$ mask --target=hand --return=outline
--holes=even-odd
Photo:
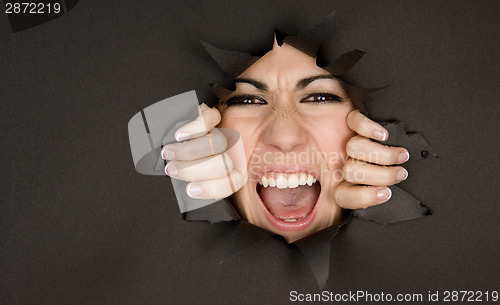
[[[399,147],[390,147],[371,141],[370,139],[381,141],[386,141],[389,137],[387,130],[377,123],[371,120],[359,112],[359,110],[355,110],[350,112],[347,118],[347,124],[349,128],[358,134],[348,141],[346,149],[349,158],[344,165],[343,170],[344,181],[335,189],[334,197],[339,206],[346,209],[353,209],[364,208],[383,203],[390,199],[392,193],[388,186],[398,183],[404,180],[408,177],[408,172],[402,166],[390,166],[406,162],[410,157],[408,152],[405,148]]]
[[[230,129],[219,129],[214,127],[220,122],[221,118],[219,111],[202,103],[199,108],[199,115],[197,119],[179,128],[175,133],[175,140],[184,142],[165,145],[161,152],[162,158],[171,161],[167,163],[165,170],[166,174],[173,178],[192,182],[186,185],[186,192],[190,197],[198,199],[217,199],[227,197],[241,188],[246,181],[246,166],[245,155],[237,132]]]

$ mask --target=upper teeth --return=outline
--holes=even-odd
[[[275,175],[263,176],[259,179],[259,183],[265,187],[277,187],[281,189],[286,188],[295,188],[300,185],[304,185],[308,184],[310,186],[318,180],[311,175],[306,173],[296,174],[280,174]]]

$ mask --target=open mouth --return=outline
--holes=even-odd
[[[270,171],[265,173],[260,177],[256,187],[256,190],[261,200],[266,216],[273,226],[280,230],[287,231],[299,231],[304,229],[313,221],[315,214],[318,200],[321,190],[321,184],[312,172],[304,171],[297,171],[285,173]]]

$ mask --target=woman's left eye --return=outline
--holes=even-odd
[[[343,99],[337,95],[329,93],[313,93],[305,96],[300,102],[303,103],[335,103],[342,102]]]

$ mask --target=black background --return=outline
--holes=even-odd
[[[271,42],[274,27],[289,33],[309,28],[337,7],[337,18],[325,46],[332,58],[357,48],[369,52],[348,75],[359,85],[371,87],[392,85],[374,95],[375,101],[367,108],[376,120],[402,120],[408,130],[422,133],[440,157],[409,163],[410,178],[399,185],[431,208],[433,216],[385,226],[355,218],[333,241],[328,290],[338,292],[366,290],[372,293],[424,293],[449,290],[500,291],[500,252],[498,171],[499,131],[499,1],[158,1],[82,1],[66,14],[41,25],[13,34],[6,14],[0,14],[0,86],[2,141],[0,299],[5,304],[287,304],[291,289],[304,293],[319,292],[314,277],[298,250],[274,237],[253,246],[219,264],[234,225],[229,223],[217,225],[182,221],[168,178],[139,175],[134,169],[128,143],[127,122],[136,112],[167,97],[196,88],[200,100],[212,98],[206,83],[222,78],[222,73],[199,43],[200,38],[222,48],[253,51]]]

